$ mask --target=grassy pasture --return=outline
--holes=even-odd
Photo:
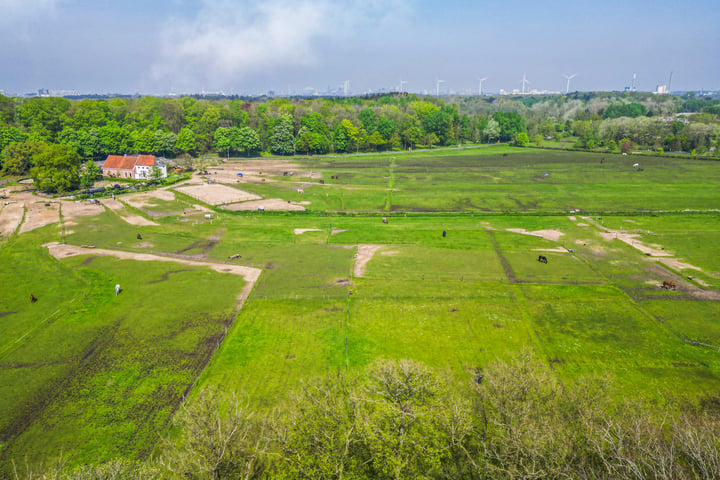
[[[121,455],[134,458],[147,456],[157,441],[157,433],[165,427],[182,396],[203,368],[225,329],[234,306],[234,299],[243,285],[242,279],[200,268],[162,263],[125,261],[89,255],[54,261],[40,244],[44,234],[32,232],[1,249],[0,275],[4,288],[0,311],[17,312],[2,316],[3,351],[0,361],[0,383],[7,387],[0,390],[0,432],[3,443],[2,460],[26,457],[31,461],[56,455],[61,450],[69,452],[73,462],[106,460]],[[16,281],[19,264],[4,260],[16,257],[27,262],[24,276],[36,279],[36,285]],[[39,301],[31,305],[26,297],[30,286]],[[113,294],[115,283],[122,284],[123,291],[118,297]],[[55,309],[59,312],[49,319],[44,309]]]
[[[616,378],[620,394],[661,400],[669,394],[691,397],[720,390],[720,301],[693,297],[686,285],[673,292],[657,288],[672,272],[624,242],[603,239],[598,228],[568,214],[569,209],[597,210],[605,227],[638,234],[643,242],[660,245],[709,273],[687,273],[718,287],[718,214],[677,213],[683,209],[708,209],[720,204],[718,168],[711,162],[643,157],[643,172],[634,170],[628,157],[498,147],[403,154],[292,160],[323,174],[326,184],[306,186],[302,196],[285,176],[274,183],[242,184],[243,189],[272,198],[312,202],[303,213],[218,212],[212,222],[201,215],[171,215],[154,219],[158,226],[133,227],[112,212],[77,219],[61,234],[56,224],[3,241],[0,245],[0,279],[5,287],[0,305],[0,460],[48,457],[61,448],[72,463],[105,460],[119,455],[141,459],[151,451],[186,388],[196,380],[247,393],[253,407],[274,409],[305,379],[365,366],[377,358],[412,358],[449,372],[458,383],[496,358],[505,358],[524,349],[535,350],[566,383],[585,373]],[[41,244],[64,239],[68,244],[197,258],[262,268],[263,273],[220,345],[242,279],[189,266],[88,256],[54,260]],[[354,255],[359,244],[380,245],[361,278],[354,275]],[[555,241],[507,230],[554,230],[563,234]],[[175,202],[152,202],[152,212],[172,211]],[[111,294],[115,282],[127,290],[117,297]],[[41,300],[31,305],[27,297],[31,291]],[[548,258],[548,265],[537,262],[540,253]],[[296,234],[295,229],[319,229]]]

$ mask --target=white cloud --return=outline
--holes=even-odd
[[[403,10],[407,0],[342,0],[266,0],[262,2],[250,1],[204,0],[202,8],[193,19],[172,19],[162,28],[160,60],[153,67],[153,77],[158,80],[169,80],[178,85],[194,83],[198,81],[222,84],[228,79],[251,75],[282,67],[305,67],[322,63],[318,52],[322,42],[333,42],[347,38],[364,26],[380,24]]]

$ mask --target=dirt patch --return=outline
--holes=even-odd
[[[575,216],[568,216],[568,219],[574,222],[577,221],[577,217]]]
[[[380,255],[385,256],[395,256],[399,254],[399,252],[397,251],[392,250],[389,250],[385,251],[379,252]]]
[[[528,231],[524,229],[520,228],[511,228],[505,230],[515,233],[517,233],[539,237],[549,240],[553,241],[557,241],[565,234],[557,230],[551,229],[532,231]]]
[[[558,247],[554,248],[541,248],[531,249],[534,251],[544,252],[557,253],[568,253],[567,249],[566,249],[562,247]]]
[[[23,203],[10,203],[10,204],[2,206],[2,210],[0,210],[0,236],[5,237],[11,235],[15,232],[22,221],[25,209]]]
[[[243,277],[246,281],[246,285],[237,297],[238,307],[241,307],[260,275],[261,270],[256,268],[229,264],[222,264],[182,259],[150,254],[142,254],[130,252],[101,249],[95,249],[91,252],[96,256],[111,256],[122,259],[141,261],[154,261],[171,262],[200,267],[207,267],[219,272],[226,272]],[[76,246],[60,244],[53,242],[44,245],[52,256],[58,259],[71,256],[88,254],[87,250],[81,248]]]
[[[88,202],[76,201],[63,201],[61,204],[61,212],[66,224],[79,217],[92,216],[100,214],[105,212],[105,209],[99,204],[92,204]]]
[[[292,231],[296,235],[300,235],[307,232],[318,232],[322,231],[321,229],[317,228],[297,228]]]
[[[671,253],[661,249],[646,245],[639,239],[640,235],[638,234],[621,233],[616,231],[609,230],[607,231],[597,232],[602,238],[608,241],[615,239],[617,239],[625,243],[646,254],[656,257],[668,257],[673,255]]]
[[[25,219],[20,229],[19,233],[27,232],[54,223],[59,222],[59,212],[60,208],[59,203],[32,202],[27,204],[27,211]]]
[[[491,226],[489,222],[483,221],[485,222],[481,222],[481,226],[482,224],[486,230],[495,230],[495,228]]]
[[[102,204],[114,212],[124,221],[132,225],[139,226],[157,226],[158,224],[141,216],[132,214],[126,209],[124,204],[117,200],[110,199],[105,199],[99,200]]]
[[[367,264],[372,258],[377,250],[383,247],[382,245],[374,245],[362,244],[358,246],[358,251],[356,260],[354,268],[354,277],[362,277],[364,276]]]
[[[205,185],[185,186],[175,189],[180,192],[210,205],[218,205],[260,199],[261,197],[257,195],[224,185],[214,184]]]
[[[224,209],[234,211],[243,211],[258,210],[258,207],[262,206],[265,210],[272,211],[305,211],[304,207],[298,204],[290,203],[281,199],[265,199],[263,200],[251,201],[240,203],[236,203],[222,207]]]
[[[345,232],[350,230],[344,229],[332,229],[331,234],[332,236]]]
[[[128,195],[127,195],[122,198],[127,203],[137,208],[141,208],[152,204],[154,199],[157,199],[165,201],[171,201],[175,200],[175,195],[173,192],[166,190],[156,190],[148,192]]]
[[[590,225],[586,223],[580,222],[576,224],[579,227],[589,227]]]
[[[221,165],[208,168],[208,175],[203,176],[218,183],[227,184],[273,182],[273,177],[282,176],[285,172],[292,173],[294,177],[303,175],[301,166],[288,160],[245,160],[239,161],[226,162]],[[310,172],[306,172],[305,177],[310,176]],[[320,172],[314,173],[319,176]],[[242,173],[242,177],[237,174]],[[320,177],[310,177],[313,178],[322,178]]]

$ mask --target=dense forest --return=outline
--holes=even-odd
[[[514,142],[523,146],[569,147],[578,149],[628,152],[635,149],[717,156],[720,137],[720,100],[691,94],[681,97],[634,92],[630,93],[578,93],[566,96],[421,97],[405,94],[352,98],[265,98],[248,101],[235,98],[165,98],[149,97],[69,100],[61,97],[11,98],[0,96],[0,167],[3,175],[31,175],[39,181],[43,172],[30,172],[39,162],[52,169],[79,170],[82,160],[101,160],[110,154],[142,153],[183,159],[212,154],[228,157],[232,156],[283,155],[370,152],[475,143]],[[75,187],[72,180],[68,185],[52,186],[55,191],[66,191]],[[52,153],[41,154],[52,146]]]

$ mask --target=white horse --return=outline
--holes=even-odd
[[[121,289],[120,284],[116,284],[115,289],[115,294],[117,297],[121,291]]]

